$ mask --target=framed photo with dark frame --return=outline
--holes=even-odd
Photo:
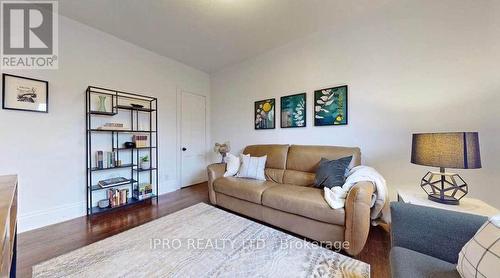
[[[267,99],[254,102],[254,124],[255,130],[274,129],[275,127],[275,122],[276,118],[275,111],[275,98]]]
[[[49,96],[48,85],[48,81],[41,80],[19,76],[4,73],[2,76],[2,109],[48,113]]]
[[[344,125],[348,124],[348,85],[343,85],[314,91],[314,125],[317,126]]]
[[[281,113],[281,128],[293,128],[306,127],[307,123],[306,112],[306,93],[300,93],[298,94],[290,95],[281,97],[280,107]]]

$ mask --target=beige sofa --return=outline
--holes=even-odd
[[[267,155],[266,167],[265,171],[266,181],[262,181],[232,177],[223,177],[225,170],[225,164],[213,164],[208,166],[208,185],[210,201],[213,204],[270,224],[314,240],[328,242],[345,241],[349,242],[349,247],[345,251],[351,255],[357,255],[363,248],[366,242],[370,226],[370,202],[374,187],[371,182],[359,182],[349,191],[344,209],[331,209],[323,197],[323,190],[313,187],[315,172],[321,158],[336,159],[353,155],[350,167],[361,165],[361,154],[359,148],[353,148],[329,146],[279,145],[254,145],[246,147],[243,153],[253,156],[260,156]]]

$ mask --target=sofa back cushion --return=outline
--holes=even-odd
[[[265,174],[267,180],[279,183],[283,183],[304,186],[312,186],[314,182],[316,170],[322,157],[326,158],[330,160],[337,159],[349,156],[354,156],[349,167],[350,168],[361,164],[361,153],[359,148],[355,147],[322,146],[302,145],[288,145],[270,144],[268,145],[249,145],[244,149],[243,154],[247,154],[259,157],[267,155]]]
[[[283,176],[286,165],[287,157],[288,153],[289,145],[270,144],[268,145],[249,145],[244,149],[243,154],[248,154],[251,156],[255,156],[259,157],[267,155],[265,174],[267,180],[279,183],[283,183]]]
[[[267,155],[266,168],[281,169],[285,169],[289,145],[281,145],[274,144],[270,145],[252,145],[248,146],[244,149],[243,154],[248,154],[253,157],[259,157]]]
[[[359,148],[355,147],[322,146],[303,145],[292,145],[289,147],[286,167],[283,177],[283,183],[305,186],[312,186],[314,183],[315,173],[321,159],[322,157],[330,160],[334,160],[349,156],[353,157],[349,167],[350,168],[361,164],[361,153]]]

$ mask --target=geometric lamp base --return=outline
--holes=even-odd
[[[441,194],[430,194],[432,195],[428,195],[428,199],[439,203],[453,205],[459,205],[459,200],[453,197],[444,195],[443,199],[440,195]]]
[[[464,197],[468,192],[468,186],[464,180],[457,174],[449,173],[445,173],[443,167],[440,172],[429,172],[422,178],[421,185],[422,189],[427,193],[428,199],[439,203],[453,205],[458,205],[460,199]]]

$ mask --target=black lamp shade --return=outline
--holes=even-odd
[[[415,164],[429,166],[446,168],[469,169],[474,169],[481,168],[481,164],[479,142],[479,137],[477,132],[452,132],[450,133],[427,133],[413,134],[412,145],[411,162]]]

